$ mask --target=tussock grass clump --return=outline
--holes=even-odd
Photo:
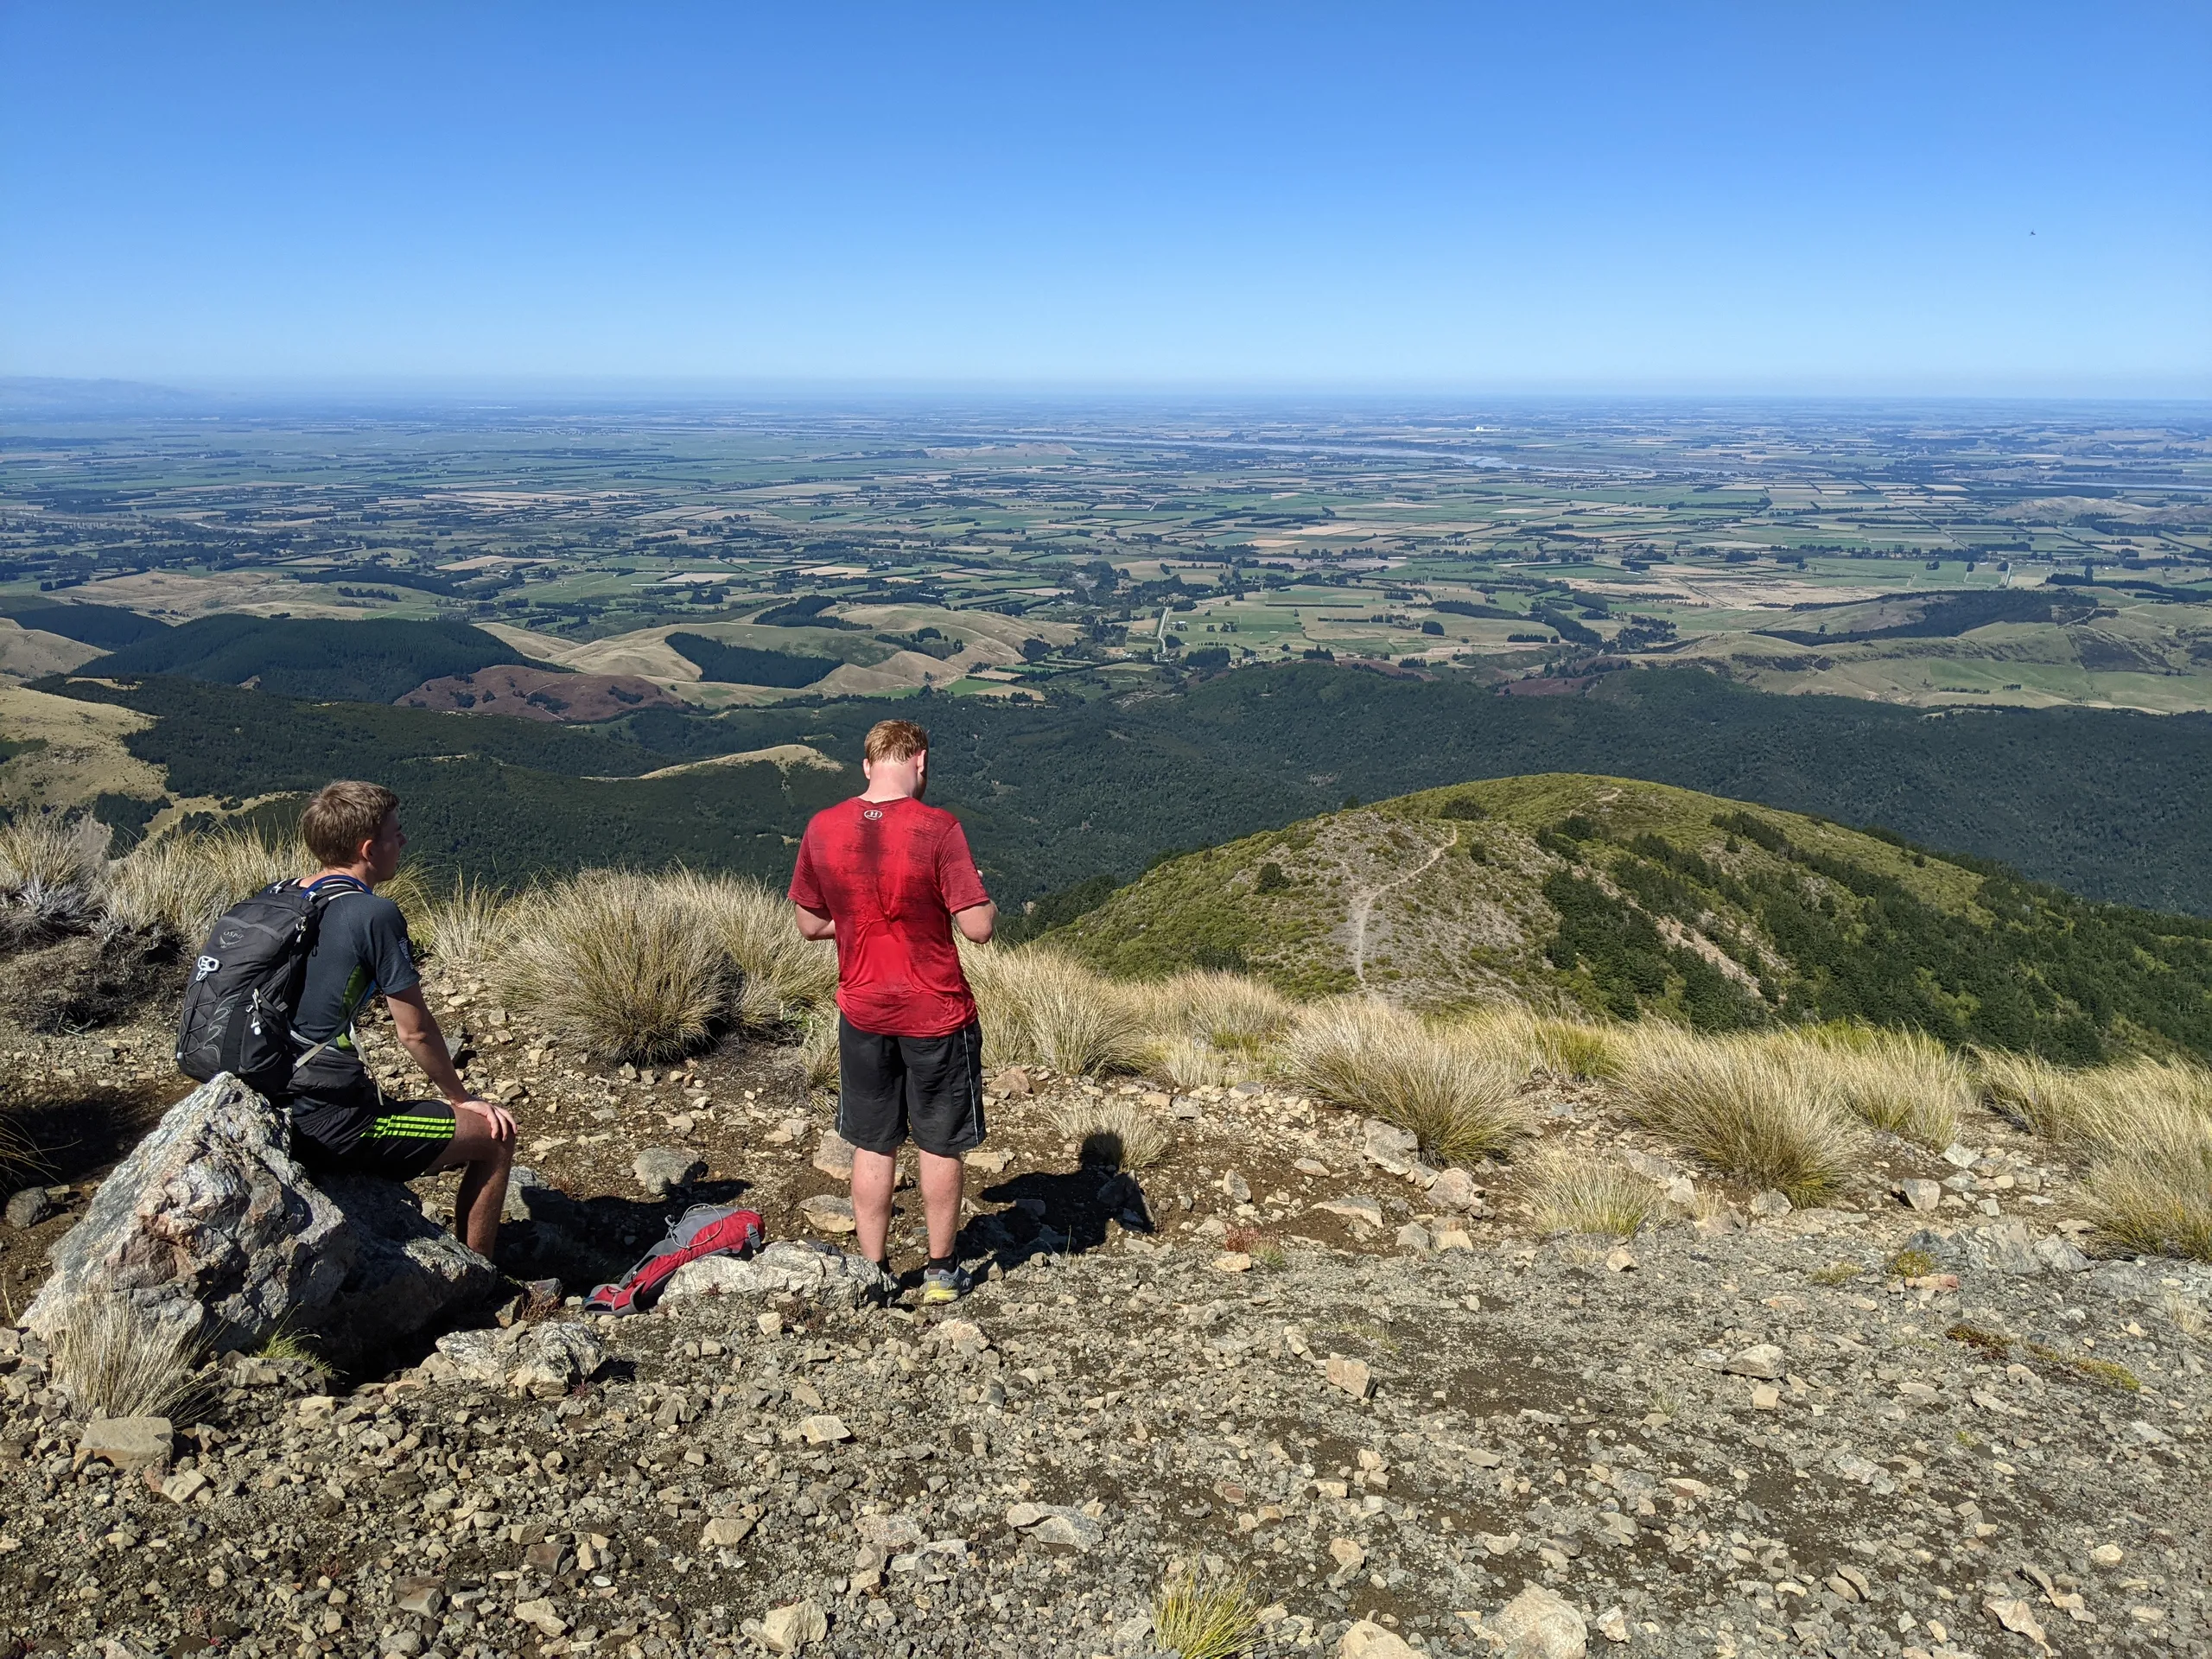
[[[1974,1098],[1974,1078],[1968,1066],[1938,1039],[1917,1031],[1900,1031],[1837,1022],[1781,1033],[1766,1039],[1791,1055],[1794,1065],[1819,1071],[1847,1110],[1872,1126],[1940,1150],[1957,1139],[1961,1116]]]
[[[1084,1163],[1133,1172],[1154,1166],[1169,1147],[1171,1137],[1160,1122],[1126,1099],[1075,1099],[1058,1108],[1054,1122],[1065,1135],[1079,1142],[1079,1156]]]
[[[2084,1113],[2080,1073],[2065,1070],[2037,1055],[1976,1047],[1970,1053],[1983,1103],[2029,1131],[2056,1142],[2069,1140],[2068,1130]]]
[[[410,935],[432,960],[450,971],[480,976],[490,974],[513,938],[514,918],[510,899],[489,884],[460,878],[442,897],[424,893],[419,899],[385,887],[385,893],[400,904],[408,918]]]
[[[734,1014],[741,1024],[754,1030],[786,1023],[830,1004],[838,976],[836,949],[831,942],[806,940],[798,934],[789,899],[761,881],[747,878],[709,875],[681,869],[661,879],[679,901],[695,907],[715,931],[737,974]]]
[[[1562,1078],[1603,1080],[1618,1077],[1626,1061],[1623,1028],[1541,1013],[1523,1005],[1514,1004],[1478,1010],[1457,1024],[1465,1041],[1516,1071]]]
[[[1815,1203],[1840,1185],[1850,1171],[1864,1136],[1823,1068],[1796,1064],[1789,1050],[1752,1037],[1700,1038],[1671,1026],[1639,1027],[1632,1039],[1622,1087],[1638,1118],[1727,1175],[1783,1192],[1795,1204]]]
[[[504,994],[530,1008],[551,1028],[610,1059],[667,1059],[702,1045],[728,1001],[729,966],[717,930],[666,882],[627,872],[588,872],[528,895],[515,904],[513,942],[494,975]]]
[[[1128,988],[1128,1001],[1149,1038],[1144,1064],[1179,1090],[1227,1084],[1249,1078],[1265,1069],[1266,1055],[1296,1018],[1296,1006],[1265,982],[1244,976],[1217,971],[1190,971]]]
[[[1542,1148],[1525,1163],[1522,1186],[1538,1228],[1548,1233],[1567,1233],[1630,1238],[1662,1207],[1664,1194],[1659,1185],[1616,1160],[1555,1147]]]
[[[1440,1162],[1466,1162],[1507,1148],[1533,1130],[1533,1114],[1521,1095],[1519,1076],[1450,1028],[1433,1029],[1414,1014],[1375,999],[1342,998],[1305,1009],[1284,1044],[1284,1070],[1292,1081],[1321,1098],[1380,1117],[1415,1135],[1423,1156]]]
[[[55,1376],[78,1408],[94,1417],[168,1416],[192,1400],[198,1388],[195,1374],[200,1357],[197,1340],[175,1325],[155,1325],[146,1319],[125,1296],[82,1297],[70,1306],[53,1339]]]
[[[1070,1075],[1135,1069],[1144,1058],[1147,1033],[1125,989],[1072,957],[1045,946],[1006,947],[963,945],[963,967],[980,1009],[987,1067],[1035,1063]]]
[[[1268,1069],[1271,1049],[1296,1018],[1297,1006],[1263,982],[1233,973],[1197,969],[1127,988],[1129,1002],[1148,1037],[1143,1062],[1147,1068],[1177,1089],[1188,1090],[1207,1085],[1224,1086],[1260,1075]]]
[[[1237,1659],[1249,1651],[1263,1611],[1246,1577],[1230,1574],[1201,1574],[1195,1566],[1186,1565],[1165,1583],[1154,1599],[1152,1614],[1155,1639],[1180,1659]]]
[[[308,873],[311,861],[296,845],[251,829],[222,830],[203,835],[165,836],[143,844],[111,868],[105,899],[107,917],[123,929],[155,933],[188,950],[201,944],[220,913],[262,887]]]
[[[57,811],[26,811],[0,825],[0,893],[14,921],[34,928],[77,925],[97,915],[106,880],[108,830],[88,815],[73,818]]]
[[[833,1090],[840,1087],[841,1070],[837,1013],[833,1005],[808,1014],[801,1025],[800,1058],[803,1077],[809,1090]]]
[[[1985,1097],[2048,1141],[2090,1154],[2091,1165],[2085,1184],[2092,1218],[2104,1237],[2125,1249],[2212,1261],[2212,1072],[2189,1060],[2143,1058],[2074,1072],[2031,1057],[1981,1052],[1977,1058]]]
[[[2125,1138],[2107,1148],[2090,1170],[2085,1184],[2091,1217],[2101,1235],[2126,1249],[2148,1254],[2170,1254],[2212,1262],[2212,1114],[2200,1116],[2187,1101],[2170,1096],[2145,1103],[2119,1129]]]

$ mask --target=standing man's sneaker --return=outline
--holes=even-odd
[[[959,1300],[973,1289],[975,1281],[969,1271],[956,1261],[943,1266],[932,1264],[925,1268],[919,1299],[923,1305],[942,1305]]]

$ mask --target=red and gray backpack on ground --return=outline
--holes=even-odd
[[[621,1316],[645,1311],[670,1277],[683,1265],[702,1257],[721,1255],[750,1256],[766,1240],[762,1217],[750,1209],[702,1205],[688,1209],[671,1226],[667,1235],[618,1282],[597,1286],[585,1301],[585,1311]]]

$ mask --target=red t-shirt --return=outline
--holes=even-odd
[[[853,1026],[876,1034],[920,1037],[945,1035],[975,1020],[977,1008],[961,968],[950,914],[988,901],[961,825],[950,813],[908,798],[881,801],[851,799],[816,814],[802,840],[788,895],[796,905],[833,918],[839,970],[837,1005]]]

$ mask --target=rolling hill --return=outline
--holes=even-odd
[[[466,623],[378,618],[359,621],[225,613],[200,618],[124,645],[92,667],[103,678],[164,675],[234,685],[251,684],[274,696],[388,703],[429,681],[512,662],[515,652],[501,640]]]
[[[1247,969],[1303,995],[1365,989],[1420,1007],[1448,1007],[1510,995],[1624,1017],[1655,1012],[1712,1031],[1802,1019],[1852,1019],[2078,1060],[2139,1046],[2212,1052],[2212,923],[2086,901],[1991,865],[1934,856],[1897,840],[1662,785],[1580,774],[1548,774],[1465,784],[1330,814],[1166,861],[1046,936],[1117,975],[1156,976],[1195,965]]]

